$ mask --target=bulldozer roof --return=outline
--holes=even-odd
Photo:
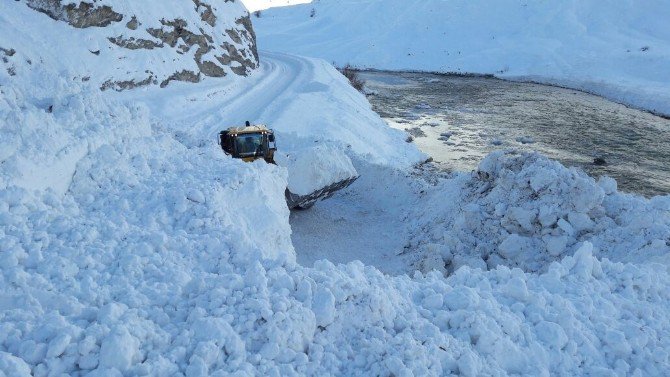
[[[263,133],[270,133],[271,131],[264,125],[254,125],[247,127],[241,126],[243,127],[230,127],[227,131],[232,134],[238,134]]]

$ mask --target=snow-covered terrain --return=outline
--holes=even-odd
[[[93,3],[59,0],[24,0],[20,1],[5,1],[0,4],[0,24],[3,28],[0,37],[0,56],[6,51],[3,70],[16,71],[26,61],[36,65],[46,63],[59,72],[67,72],[71,80],[90,82],[104,90],[124,90],[150,85],[166,86],[175,81],[198,82],[208,77],[216,78],[231,75],[249,75],[258,65],[255,37],[248,12],[239,2],[212,3],[208,0],[176,0],[162,1],[160,7],[150,2],[99,0]]]
[[[291,5],[308,3],[312,0],[242,0],[247,9],[252,12],[262,10],[273,7],[289,6]]]
[[[60,21],[34,17],[22,1],[0,4],[0,46],[12,41],[4,34],[25,14],[33,23],[14,52],[0,51],[0,169],[0,376],[101,375],[324,375],[329,374],[406,375],[602,374],[661,375],[670,369],[670,275],[668,268],[670,210],[667,196],[650,199],[618,194],[612,181],[598,182],[536,155],[494,154],[482,162],[479,174],[459,173],[451,177],[424,177],[411,167],[425,158],[400,132],[387,127],[361,95],[328,62],[276,53],[261,54],[261,65],[247,77],[232,75],[195,84],[178,82],[119,92],[99,90],[101,75],[84,82],[72,79],[83,65],[62,61],[55,53],[59,45],[35,42],[33,33],[44,39]],[[376,202],[375,207],[358,207],[354,224],[385,231],[379,244],[370,230],[328,235],[329,223],[312,229],[332,252],[366,240],[367,262],[298,264],[284,193],[290,178],[285,168],[261,162],[246,163],[226,157],[216,143],[217,131],[245,120],[268,124],[276,130],[280,150],[289,154],[315,146],[349,156],[361,178],[340,196]],[[469,252],[471,256],[500,255],[495,264],[467,263],[450,275],[417,272],[402,258],[433,267]],[[398,240],[409,243],[389,276],[373,266],[388,265],[397,254],[380,254],[377,245],[395,247]],[[529,238],[526,247],[509,254],[496,244],[504,232]],[[563,252],[546,257],[543,236],[560,236],[573,227]],[[384,215],[385,210],[400,217],[388,223],[365,224]],[[345,159],[335,165],[353,174]],[[438,250],[439,258],[425,258],[428,250]],[[320,204],[337,206],[341,198]],[[459,240],[451,248],[446,235]],[[412,223],[422,228],[404,233]]]
[[[270,9],[254,21],[261,48],[323,58],[341,66],[349,63],[359,67],[396,70],[417,70],[485,74],[557,84],[593,92],[621,102],[670,115],[670,25],[662,15],[670,14],[670,3],[662,0],[605,1],[593,0],[572,0],[559,2],[506,0],[493,2],[464,0],[426,0],[418,1],[396,0],[320,0],[309,4]]]

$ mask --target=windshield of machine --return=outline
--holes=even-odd
[[[263,135],[259,133],[260,134],[247,134],[239,135],[236,139],[236,149],[238,154],[243,157],[250,156],[259,155],[263,153]]]

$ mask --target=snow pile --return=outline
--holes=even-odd
[[[559,84],[594,92],[621,102],[670,115],[670,82],[667,73],[670,62],[670,28],[662,15],[670,14],[670,3],[662,0],[637,0],[622,2],[604,2],[596,0],[573,0],[557,2],[505,0],[501,1],[441,0],[412,1],[400,0],[323,0],[308,4],[265,10],[262,17],[254,20],[260,47],[267,49],[323,58],[342,66],[349,63],[359,67],[383,69],[492,74],[503,77],[527,79]]]
[[[0,160],[3,174],[0,174],[0,188],[16,185],[28,190],[45,190],[49,188],[61,195],[67,192],[79,161],[105,144],[122,143],[131,139],[146,136],[150,133],[150,129],[147,110],[140,106],[124,106],[103,101],[99,93],[87,89],[87,85],[70,84],[64,78],[48,79],[49,72],[37,68],[27,76],[41,84],[26,90],[12,83],[13,77],[8,77],[0,71],[0,119],[4,120],[0,125],[1,138],[0,143]],[[16,74],[23,76],[26,72],[19,70]]]
[[[45,112],[42,103],[12,83],[1,82],[0,111],[3,140],[12,140],[13,153],[2,162],[0,194],[0,286],[0,371],[35,376],[97,370],[101,375],[198,373],[204,368],[233,371],[247,368],[244,340],[252,343],[255,335],[230,326],[231,318],[246,323],[260,309],[256,287],[268,283],[261,262],[268,267],[295,264],[284,194],[287,179],[280,168],[266,164],[247,164],[226,159],[215,146],[187,147],[157,125],[149,125],[148,118],[140,111],[102,100],[96,88],[75,92],[54,90],[53,112]],[[68,171],[63,190],[54,190],[37,174],[24,185],[23,160],[45,169],[56,166]],[[69,149],[77,149],[76,160],[68,155]],[[259,351],[250,344],[251,353]]]
[[[314,147],[308,148],[300,150],[292,151],[290,155],[284,155],[278,152],[275,157],[278,164],[288,169],[288,189],[293,193],[299,195],[308,195],[318,190],[336,183],[354,178],[358,176],[357,172],[348,156],[345,153],[333,146],[327,145],[322,145]]]
[[[670,254],[670,196],[655,197],[650,200],[618,192],[616,182],[610,178],[602,178],[597,182],[577,168],[565,168],[559,163],[537,154],[518,154],[511,152],[498,151],[491,154],[482,161],[477,172],[472,174],[462,174],[441,184],[427,200],[430,204],[417,210],[419,233],[413,238],[413,246],[423,251],[423,259],[418,266],[425,269],[439,268],[451,272],[463,265],[488,269],[501,265],[520,268],[526,271],[545,271],[551,262],[573,254],[586,240],[595,246],[597,256],[619,261],[645,261]]]
[[[166,86],[174,81],[198,82],[207,77],[221,77],[232,74],[246,76],[259,66],[255,36],[248,13],[240,2],[211,3],[207,0],[131,1],[106,0],[91,2],[51,0],[4,1],[0,5],[0,49],[22,53],[28,64],[44,62],[62,72],[68,72],[73,80],[91,82],[102,89],[125,90],[140,86],[155,85]],[[7,68],[13,70],[14,62]]]
[[[318,285],[327,284],[334,297],[334,321],[317,332],[309,355],[326,355],[319,357],[323,370],[337,370],[340,374],[409,375],[434,375],[461,374],[466,376],[512,374],[543,375],[569,375],[602,373],[660,375],[669,365],[667,336],[670,323],[667,314],[670,282],[667,271],[659,266],[623,265],[593,258],[590,244],[584,244],[576,254],[550,266],[549,271],[541,276],[502,266],[487,272],[465,267],[446,279],[437,274],[425,276],[389,278],[371,269],[355,263],[344,266],[333,276],[335,267],[326,263],[317,264],[318,278],[314,277]]]
[[[301,151],[318,140],[339,140],[335,147],[320,147],[307,158],[343,173],[355,173],[342,150],[369,169],[411,166],[422,154],[402,141],[401,133],[386,130],[361,96],[322,61],[273,54],[257,77],[141,91],[101,93],[94,79],[80,83],[63,62],[37,54],[37,42],[25,43],[25,49],[0,50],[0,287],[0,374],[21,376],[76,375],[298,375],[365,374],[369,375],[606,374],[659,375],[670,369],[670,276],[667,265],[651,264],[643,256],[667,252],[668,198],[644,199],[618,194],[610,180],[595,184],[590,178],[539,157],[494,155],[483,161],[478,178],[462,174],[445,183],[435,182],[442,196],[426,192],[424,229],[442,243],[451,223],[459,225],[463,241],[472,229],[477,237],[503,240],[503,232],[529,238],[530,248],[538,236],[560,237],[573,230],[559,261],[533,271],[526,252],[504,254],[527,271],[497,265],[486,271],[465,266],[448,276],[436,273],[391,277],[359,262],[336,266],[323,260],[310,269],[296,264],[284,191],[289,178],[286,169],[262,162],[247,163],[224,156],[214,136],[230,113],[276,125],[289,150]],[[629,251],[638,264],[615,263],[599,257]],[[404,187],[392,198],[376,197],[380,210],[403,201]],[[0,5],[0,9],[25,9],[28,22],[41,15],[18,3]],[[490,235],[468,224],[469,219],[487,224]],[[55,22],[40,33],[57,32],[68,24]],[[491,250],[496,244],[484,242],[469,250]],[[461,204],[482,210],[459,213]],[[540,203],[550,209],[532,216]],[[506,219],[495,218],[498,203]],[[398,186],[393,180],[378,185]],[[363,219],[368,208],[358,208]],[[461,220],[448,218],[449,210]],[[10,17],[0,11],[0,21]]]

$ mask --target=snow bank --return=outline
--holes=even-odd
[[[322,145],[295,151],[292,151],[290,155],[276,154],[275,159],[279,165],[287,168],[288,172],[288,189],[293,193],[299,195],[307,195],[332,184],[357,177],[358,175],[349,157],[343,152],[335,147],[326,145]]]
[[[0,157],[4,172],[0,176],[0,188],[16,185],[30,191],[51,189],[61,195],[67,193],[78,164],[83,158],[106,144],[121,143],[135,138],[147,136],[150,132],[150,128],[147,109],[140,106],[124,106],[104,101],[99,93],[87,89],[87,85],[67,82],[64,78],[49,79],[50,72],[37,68],[27,73],[27,69],[18,69],[12,77],[0,72],[0,119],[5,119],[0,125],[2,151]],[[20,85],[15,84],[15,80],[35,80],[36,84],[25,89]]]
[[[487,156],[480,164],[477,173],[459,175],[442,183],[427,199],[428,205],[420,207],[413,216],[422,232],[414,237],[413,245],[423,252],[423,257],[434,261],[424,268],[438,267],[453,271],[464,265],[489,269],[501,265],[520,268],[526,271],[545,271],[551,262],[573,254],[583,242],[590,242],[595,248],[595,255],[613,260],[634,262],[647,261],[670,253],[670,196],[656,197],[650,200],[618,192],[616,182],[610,178],[602,178],[597,182],[577,168],[565,168],[559,163],[537,154],[518,154],[514,152],[497,151]]]
[[[662,15],[670,14],[670,3],[663,0],[615,2],[573,0],[557,2],[503,0],[495,2],[458,0],[405,1],[401,0],[358,0],[346,1],[324,0],[307,4],[264,11],[262,17],[254,20],[261,48],[323,58],[342,66],[349,63],[356,66],[383,69],[492,74],[503,77],[528,79],[564,85],[593,92],[621,102],[670,115],[670,84],[667,73],[670,62],[670,28]]]

